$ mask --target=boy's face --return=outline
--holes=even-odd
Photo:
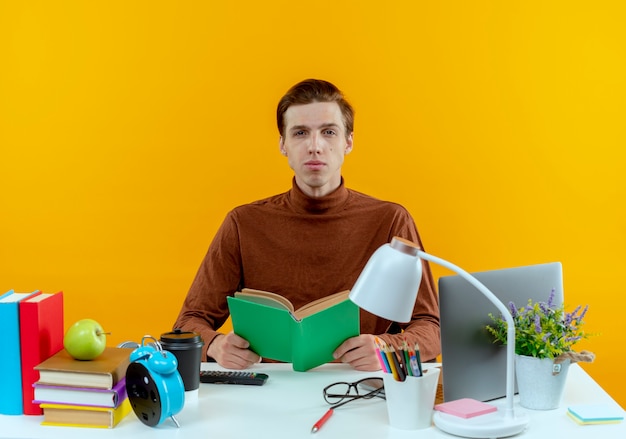
[[[280,140],[280,152],[287,157],[289,165],[294,172],[298,186],[307,194],[314,197],[321,197],[335,190],[341,182],[341,167],[345,156],[351,151],[353,144],[353,133],[346,133],[342,114],[337,102],[317,102],[309,104],[290,106],[284,114],[284,136]]]

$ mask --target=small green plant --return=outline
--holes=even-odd
[[[555,292],[553,288],[547,302],[534,302],[530,299],[527,305],[519,309],[511,301],[508,306],[515,324],[515,350],[516,354],[541,358],[555,358],[572,350],[572,346],[582,339],[589,336],[583,331],[584,319],[588,306],[578,306],[571,312],[565,312],[563,305],[554,308],[553,302]],[[485,326],[487,330],[494,338],[494,343],[506,344],[507,334],[507,322],[501,317],[496,317],[490,312],[489,316],[494,324]]]

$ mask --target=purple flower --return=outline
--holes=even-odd
[[[555,295],[555,288],[552,288],[549,296],[547,304],[549,308],[552,308]]]
[[[584,317],[588,309],[589,305],[586,305],[582,312],[578,318],[579,323]]]
[[[518,314],[517,309],[514,303],[512,301],[510,302],[509,303],[509,307],[511,314],[513,318],[517,317]]]
[[[535,315],[534,323],[535,327],[535,330],[539,335],[542,331],[540,319],[540,316],[538,315],[539,314]]]
[[[563,324],[568,327],[571,325],[573,318],[573,313],[565,313]]]

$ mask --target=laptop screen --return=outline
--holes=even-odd
[[[459,275],[440,277],[438,285],[439,293],[444,401],[449,401],[464,398],[471,398],[484,401],[505,397],[506,392],[506,348],[493,343],[492,339],[485,326],[491,324],[490,313],[497,317],[500,313],[497,308],[472,285]],[[555,289],[554,304],[559,305],[563,303],[562,265],[558,262],[472,273],[483,284],[508,308],[509,302],[513,302],[517,307],[525,306],[529,300],[547,302],[552,289]]]

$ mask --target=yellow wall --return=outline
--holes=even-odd
[[[626,235],[624,206],[626,153],[623,105],[626,101],[625,8],[622,2],[555,1],[389,2],[337,1],[302,2],[214,1],[0,2],[0,289],[65,291],[67,324],[84,317],[96,318],[111,332],[110,343],[168,331],[213,234],[230,207],[289,189],[291,173],[279,152],[273,114],[277,100],[290,85],[309,76],[329,79],[344,89],[357,109],[355,148],[343,169],[349,187],[406,205],[416,219],[428,251],[474,271],[559,260],[563,262],[567,303],[590,304],[588,330],[601,333],[583,346],[597,353],[596,363],[583,366],[625,406],[621,358]],[[436,275],[448,274],[435,266]]]

